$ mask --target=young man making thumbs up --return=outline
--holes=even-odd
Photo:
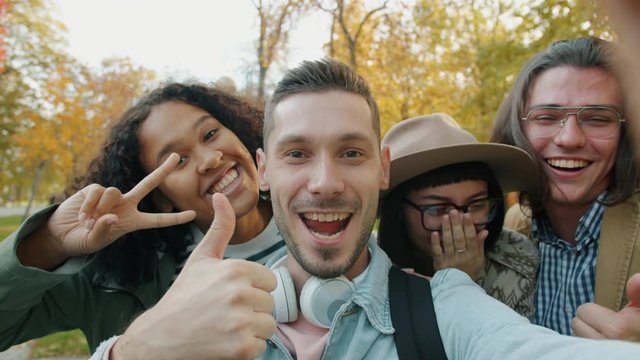
[[[191,309],[178,306],[187,298],[198,297],[194,284],[186,288],[180,278],[158,305],[139,317],[116,343],[111,354],[112,359],[158,358],[211,359],[237,358],[288,359],[395,359],[399,357],[390,315],[388,288],[389,259],[370,237],[375,219],[379,193],[388,183],[389,151],[379,148],[379,117],[375,103],[364,80],[345,65],[331,59],[304,63],[289,72],[278,85],[268,105],[264,133],[264,148],[257,156],[261,190],[271,192],[274,217],[288,247],[274,263],[279,275],[289,273],[293,281],[289,307],[302,307],[302,315],[292,322],[275,324],[265,315],[273,305],[265,294],[276,286],[270,269],[256,265],[250,268],[244,261],[216,259],[232,230],[226,202],[217,196],[213,198],[216,218],[205,238],[191,256],[181,277],[200,270],[202,282],[219,281],[220,293],[233,288],[235,296],[213,304],[192,303]],[[589,359],[637,359],[640,355],[640,345],[616,341],[599,341],[562,336],[548,329],[531,325],[528,321],[489,296],[466,275],[454,268],[436,272],[431,284],[437,323],[447,357],[451,359],[572,359],[578,350]],[[308,299],[306,289],[310,283],[323,283],[340,278],[342,290],[331,289],[323,295],[333,317],[316,322],[313,305],[310,312],[304,309]],[[200,320],[202,311],[215,311],[237,320],[227,327],[219,326],[216,332],[204,332],[205,326]],[[337,307],[333,305],[337,293],[342,299]],[[213,351],[220,348],[225,343],[228,351]],[[93,358],[101,358],[104,354],[96,353]]]
[[[310,324],[305,313],[292,323],[279,323],[276,337],[272,337],[262,358],[339,359],[393,359],[398,357],[390,316],[388,297],[388,273],[392,263],[374,241],[369,241],[375,218],[379,191],[387,188],[389,175],[389,149],[379,149],[379,117],[376,104],[364,80],[345,65],[331,60],[304,63],[299,67],[288,72],[278,85],[267,107],[264,131],[264,151],[258,150],[258,168],[262,190],[270,190],[276,223],[287,244],[286,265],[295,285],[295,292],[302,306],[306,301],[305,289],[314,278],[332,278],[344,276],[352,283],[353,293],[337,311],[326,329]],[[447,357],[453,359],[572,358],[578,349],[594,359],[603,357],[634,358],[640,355],[640,346],[630,343],[593,341],[562,336],[550,330],[535,326],[486,294],[466,274],[454,269],[437,272],[431,283],[438,326]]]

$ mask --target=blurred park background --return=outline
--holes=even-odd
[[[219,4],[241,2],[251,11],[253,39],[245,45],[250,50],[238,65],[245,74],[240,82],[228,76],[217,77],[214,84],[263,103],[289,59],[289,42],[301,24],[314,15],[322,14],[327,23],[313,30],[325,39],[319,46],[322,54],[342,60],[358,70],[370,83],[380,108],[383,132],[399,120],[426,113],[447,112],[481,139],[487,140],[495,112],[525,60],[555,40],[590,35],[614,39],[605,18],[598,13],[594,1],[561,0],[320,0],[211,0]],[[143,92],[168,79],[143,63],[137,63],[127,56],[105,57],[97,67],[74,57],[69,49],[67,25],[56,16],[57,0],[0,0],[0,179],[0,206],[21,206],[26,210],[56,200],[70,182],[85,171],[88,163],[100,148],[103,138],[111,125]],[[70,353],[86,354],[86,345],[76,332],[38,341],[36,348],[53,349],[51,355]],[[184,40],[180,46],[216,47],[216,40],[229,35],[218,32],[196,34]],[[22,216],[0,217],[0,240],[17,227]],[[131,5],[146,1],[146,12],[139,15],[141,28],[146,17],[153,17],[156,1],[130,0]],[[199,12],[197,7],[185,9],[181,3],[172,1],[175,11]],[[165,42],[164,47],[178,46],[176,42]],[[178,26],[170,19],[166,19],[167,26]],[[118,18],[113,18],[113,26],[118,27]],[[141,42],[140,47],[157,45]]]

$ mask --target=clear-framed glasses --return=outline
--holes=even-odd
[[[495,198],[481,198],[472,200],[461,206],[449,203],[444,203],[424,205],[419,205],[408,199],[404,199],[406,203],[413,208],[421,212],[422,225],[426,230],[433,231],[441,231],[443,216],[448,214],[452,210],[456,209],[471,216],[473,223],[478,226],[485,225],[493,220],[496,214],[497,205],[500,200]]]
[[[556,106],[544,105],[532,108],[522,120],[526,122],[528,136],[535,137],[547,137],[555,135],[562,128],[569,118],[569,115],[576,115],[580,127],[585,136],[596,139],[607,139],[616,135],[620,127],[620,123],[626,121],[617,109],[612,106],[604,105],[570,106]]]
[[[589,106],[572,107],[550,106],[539,106],[532,108],[522,120],[526,122],[528,136],[533,137],[547,137],[555,135],[564,125],[568,121],[569,115],[577,115],[577,121],[585,136],[592,138],[603,139],[611,138],[617,134],[621,123],[625,121],[622,115],[616,108],[606,105],[587,105]]]

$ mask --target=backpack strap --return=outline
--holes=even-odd
[[[389,298],[392,323],[395,330],[394,338],[398,355],[401,360],[425,359],[434,360],[447,360],[439,331],[429,281],[421,277],[408,274],[396,266],[392,266],[389,271]]]

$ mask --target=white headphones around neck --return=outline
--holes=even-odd
[[[307,280],[302,289],[300,297],[300,306],[303,316],[310,322],[317,326],[326,328],[330,327],[335,315],[343,304],[347,302],[355,292],[355,288],[352,282],[343,276],[335,278],[324,279],[313,276]],[[282,266],[271,269],[277,277],[277,287],[272,293],[275,304],[273,315],[278,322],[290,322],[295,321],[298,317],[298,313],[297,298],[293,281],[286,267]]]

